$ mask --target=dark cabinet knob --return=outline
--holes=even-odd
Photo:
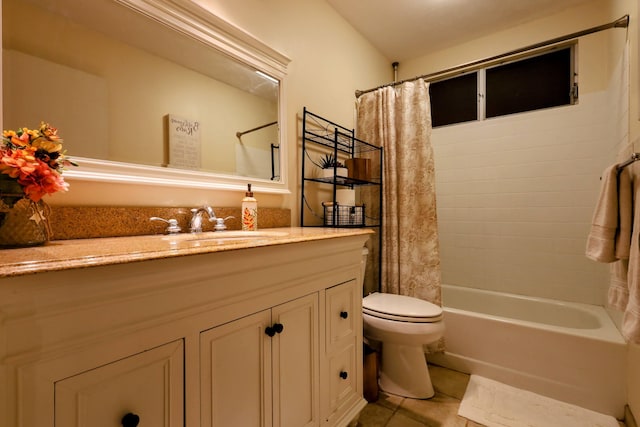
[[[340,317],[343,319],[347,319],[348,317],[348,312],[346,311],[341,311],[340,313]]]
[[[279,323],[275,323],[273,326],[274,331],[279,334],[280,333],[283,331],[284,327],[283,325]]]
[[[341,371],[339,375],[343,380],[346,380],[348,377],[348,373],[345,371]]]
[[[273,337],[276,333],[278,334],[282,332],[284,328],[284,326],[283,325],[279,323],[275,323],[273,326],[269,326],[265,328],[265,332],[269,337]]]
[[[132,413],[128,413],[122,417],[121,423],[123,427],[134,427],[138,426],[140,419],[138,415]]]

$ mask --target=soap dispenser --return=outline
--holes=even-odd
[[[242,230],[249,231],[256,231],[258,228],[258,219],[257,200],[253,197],[253,193],[251,190],[251,184],[248,184],[248,188],[242,201]]]

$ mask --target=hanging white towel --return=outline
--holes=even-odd
[[[634,205],[640,201],[640,169],[637,163],[626,168],[630,174],[634,197],[632,202],[633,210],[633,216],[632,235],[628,262],[627,277],[627,289],[619,289],[619,305],[623,305],[626,291],[626,304],[624,308],[624,312],[621,329],[623,336],[629,341],[640,345],[640,209]],[[620,262],[622,269],[624,266],[624,259]],[[616,290],[612,288],[610,292],[610,298],[612,291]]]
[[[603,182],[588,238],[586,252],[587,257],[596,261],[610,263],[610,284],[608,294],[608,305],[624,312],[620,331],[628,341],[640,344],[640,209],[635,208],[635,203],[640,201],[640,170],[635,164],[625,167],[618,173],[616,164],[606,169],[602,177]]]
[[[634,166],[630,166],[622,169],[618,174],[618,229],[616,234],[615,249],[615,257],[618,259],[628,259],[630,254],[631,241],[633,224],[634,200],[633,191],[633,184],[631,174]]]
[[[618,196],[617,165],[612,165],[603,172],[602,179],[601,190],[592,221],[591,229],[587,239],[586,256],[591,259],[601,262],[612,262],[617,260],[615,248],[616,236],[619,227],[618,208]]]
[[[631,172],[633,167],[629,166],[622,169],[618,175],[618,228],[615,241],[615,255],[617,259],[610,267],[610,283],[608,293],[608,302],[610,306],[623,312],[626,310],[629,300],[629,282],[628,277],[632,235],[634,220],[634,202],[633,191],[634,187]]]
[[[608,292],[608,302],[610,306],[622,312],[626,311],[629,299],[629,287],[628,280],[629,260],[623,259],[615,262],[610,265],[610,282]]]

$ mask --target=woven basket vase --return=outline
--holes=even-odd
[[[42,201],[35,202],[25,197],[20,186],[14,181],[0,179],[0,247],[25,247],[41,245],[47,242],[50,238],[50,231],[47,218],[50,210],[48,205]]]

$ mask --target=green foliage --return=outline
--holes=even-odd
[[[328,153],[320,159],[320,167],[323,169],[327,169],[336,167],[340,168],[344,167],[343,163],[340,162],[332,153]]]

